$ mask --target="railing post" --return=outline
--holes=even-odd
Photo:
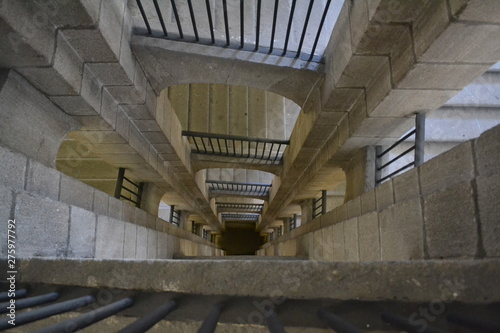
[[[137,198],[137,202],[136,207],[139,208],[140,208],[142,200],[143,191],[144,187],[144,182],[140,182],[138,188]]]
[[[327,192],[326,190],[322,190],[322,214],[326,214],[327,210]]]
[[[376,146],[375,149],[375,187],[377,187],[379,185],[381,177],[381,168],[380,170],[382,163],[381,158],[379,157],[382,152],[383,151],[382,146]]]
[[[114,197],[118,199],[120,199],[123,183],[125,172],[125,168],[119,168],[119,169],[116,186],[115,189]]]
[[[424,163],[424,158],[425,136],[425,113],[417,113],[415,118],[416,122],[415,145],[415,167],[417,167]]]
[[[170,215],[169,222],[172,223],[173,223],[174,214],[175,206],[176,205],[171,205],[170,208]]]

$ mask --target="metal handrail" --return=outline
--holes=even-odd
[[[206,183],[208,186],[209,191],[217,191],[224,192],[241,193],[246,195],[259,196],[268,196],[272,184],[244,183],[240,183],[236,182],[224,181],[206,180]]]
[[[224,214],[223,212],[222,217],[223,220],[244,221],[258,221],[260,215],[258,214],[234,214],[230,213]]]
[[[218,209],[231,209],[237,211],[247,211],[262,212],[263,206],[263,204],[253,204],[239,203],[235,203],[217,202],[216,204]]]
[[[143,182],[137,183],[126,177],[125,174],[126,168],[119,168],[119,170],[115,190],[114,197],[118,199],[123,199],[132,203],[137,207],[141,207],[140,206],[142,199],[142,195],[144,183]],[[135,200],[129,197],[122,194],[122,190],[124,190],[131,194],[135,197]],[[124,180],[137,189],[135,190],[130,188],[124,185]]]

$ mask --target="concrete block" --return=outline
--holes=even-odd
[[[323,260],[327,260],[329,261],[333,260],[333,230],[333,226],[331,226],[324,228],[320,229],[321,233],[321,241],[323,249]],[[294,255],[296,254],[291,254]]]
[[[368,110],[369,116],[372,117],[406,117],[411,116],[414,112],[422,110],[436,110],[451,98],[459,92],[459,90],[438,90],[416,89],[394,89],[372,110]]]
[[[474,177],[474,167],[472,146],[472,142],[465,142],[454,148],[428,161],[419,167],[420,182],[422,195],[427,195],[437,190],[443,189],[460,182],[469,180]]]
[[[59,199],[60,174],[57,170],[49,168],[33,160],[29,160],[28,171],[26,183],[26,190],[32,193],[55,200]]]
[[[346,261],[353,261],[357,262],[360,260],[359,253],[358,218],[353,218],[344,222],[344,236],[345,258]]]
[[[108,194],[98,190],[95,190],[94,193],[93,206],[93,210],[95,214],[99,215],[103,215],[107,216],[108,214]]]
[[[3,205],[0,205],[0,221],[6,221],[2,223],[2,227],[7,228],[7,221],[11,219],[15,216],[12,216],[12,209],[14,204],[13,201],[13,195],[10,189],[0,185],[0,201]],[[7,258],[7,245],[8,233],[6,228],[5,231],[0,234],[0,254],[3,258]]]
[[[6,187],[16,191],[23,190],[25,186],[25,178],[27,163],[27,158],[19,154],[16,154],[9,150],[5,148],[0,146],[0,170],[3,170],[0,174],[0,184]]]
[[[331,69],[327,69],[327,74],[333,75],[334,83],[338,82],[339,79],[352,56],[353,51],[352,48],[350,19],[349,21],[350,2],[344,2],[331,36],[327,50],[332,54],[325,54],[325,57],[331,61],[330,63],[332,67]],[[332,49],[329,45],[333,45]]]
[[[71,208],[70,223],[70,230],[67,256],[75,258],[94,258],[96,243],[96,217],[93,213],[78,207],[72,206]]]
[[[428,195],[424,199],[424,214],[428,254],[430,258],[442,258],[465,257],[472,258],[477,254],[478,238],[478,233],[477,218],[475,214],[476,209],[473,197],[473,190],[470,182],[462,182],[449,187],[445,190]]]
[[[333,226],[332,232],[333,238],[333,260],[336,261],[345,261],[345,257],[344,234],[344,223],[342,222],[334,225]]]
[[[123,201],[120,200],[113,197],[108,197],[108,216],[119,220],[122,220],[122,205],[124,205]]]
[[[147,218],[150,217],[146,215],[150,215],[145,212],[145,211],[141,209],[136,207],[135,210],[135,223],[138,225],[143,226],[147,226]]]
[[[397,203],[416,198],[420,196],[420,190],[418,170],[420,170],[416,168],[414,168],[392,179],[393,183],[394,191],[395,202]]]
[[[87,13],[90,17],[92,21],[94,24],[98,22],[99,18],[101,3],[102,0],[80,0],[81,5],[84,7]]]
[[[359,261],[377,261],[381,260],[380,241],[378,214],[378,212],[372,212],[358,217],[359,250]]]
[[[497,126],[483,133],[475,142],[475,146],[474,146],[477,164],[477,171],[480,176],[488,176],[494,174],[500,173],[500,167],[498,161],[500,161],[500,126]]]
[[[98,216],[97,222],[96,243],[95,259],[123,259],[123,249],[124,239],[125,223],[115,219],[104,216]]]
[[[118,108],[118,104],[108,91],[105,86],[102,90],[102,96],[100,108],[100,113],[102,118],[109,124],[111,128],[116,129],[117,117]]]
[[[148,230],[147,253],[147,259],[156,259],[157,257],[157,252],[158,234],[159,232],[155,230],[149,229]]]
[[[62,203],[45,198],[34,197],[24,193],[16,196],[15,210],[16,228],[17,235],[16,246],[18,257],[50,256],[57,257],[66,256],[67,251],[69,224],[69,207]]]
[[[148,258],[147,254],[148,242],[148,229],[140,226],[137,226],[137,232],[136,255],[136,259],[146,259]]]
[[[364,214],[373,211],[377,210],[375,191],[375,189],[372,190],[367,192],[366,192],[360,196],[361,206],[361,213]]]
[[[84,67],[82,80],[81,95],[86,102],[98,113],[100,112],[101,99],[102,93],[102,84],[96,76],[90,69],[86,64]]]
[[[82,97],[78,95],[79,96],[50,96],[49,99],[53,102],[66,113],[70,115],[83,116],[90,116],[98,114]]]
[[[478,198],[479,217],[480,217],[482,241],[486,256],[491,257],[500,257],[500,191],[500,174],[494,174],[490,176],[480,176],[476,178]]]
[[[412,28],[414,47],[414,51],[417,58],[425,52],[447,27],[450,21],[448,13],[448,6],[446,0],[426,1],[424,4],[418,3],[418,7],[423,10],[415,18],[412,24]]]
[[[77,95],[78,91],[73,87],[52,67],[31,67],[29,68],[23,68],[19,69],[19,72],[38,89],[44,93],[48,95]]]
[[[85,65],[86,69],[90,70],[93,74],[100,82],[104,87],[109,85],[114,86],[131,85],[132,83],[131,79],[127,75],[119,63],[86,63]]]
[[[352,218],[356,217],[361,215],[361,202],[360,197],[356,197],[358,198],[353,199],[346,203],[347,209],[347,214],[349,219]]]
[[[450,6],[453,11],[451,12],[455,15],[460,11],[458,16],[460,20],[490,23],[500,23],[500,3],[495,0],[472,0],[468,1],[462,0],[454,0],[450,2]],[[465,3],[467,4],[461,12],[460,10]]]
[[[53,67],[57,72],[77,94],[80,92],[83,72],[83,61],[62,34],[58,32],[57,39],[57,47],[55,51]]]
[[[342,204],[342,205],[338,207],[334,210],[336,210],[337,221],[343,221],[347,220],[347,206],[346,204]]]
[[[168,257],[168,234],[161,232],[158,233],[158,238],[157,259],[167,259]]]
[[[423,259],[424,257],[423,222],[422,213],[422,209],[419,198],[396,204],[386,209],[379,213],[381,257],[383,261]]]
[[[135,223],[135,215],[136,217],[135,207],[130,204],[127,202],[123,202],[121,220],[133,223]]]
[[[489,68],[489,65],[473,64],[437,64],[417,63],[398,84],[397,88],[431,89],[442,89],[455,90],[462,89],[483,73]]]
[[[72,205],[83,208],[89,211],[92,211],[94,192],[93,188],[77,180],[63,174],[61,176],[60,201],[65,203],[69,205]]]
[[[99,25],[99,30],[109,46],[109,47],[116,57],[119,58],[120,54],[120,48],[125,7],[125,1],[115,0],[109,1],[102,1],[100,12]]]
[[[471,63],[477,63],[492,64],[498,61],[498,55],[500,51],[500,44],[491,42],[500,34],[500,26],[496,25],[473,25],[466,23],[458,22],[454,22],[437,38],[421,57],[420,60],[424,62]]]
[[[124,236],[124,242],[123,247],[124,259],[135,259],[136,257],[137,239],[137,230],[138,226],[136,224],[130,223],[125,223]]]
[[[68,42],[84,62],[97,62],[108,63],[117,61],[117,57],[116,57],[99,31],[94,29],[77,29],[73,30],[63,30],[59,32]],[[90,1],[88,2],[95,2],[94,0]]]
[[[375,190],[376,194],[377,208],[380,211],[393,204],[394,202],[393,180],[389,180],[379,185]]]

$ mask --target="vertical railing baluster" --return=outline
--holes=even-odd
[[[256,27],[256,39],[254,51],[257,52],[259,48],[260,38],[260,25],[261,7],[261,0],[257,0]]]
[[[240,40],[240,48],[243,49],[244,47],[244,0],[240,0]]]
[[[206,0],[206,4],[207,14],[209,25],[211,37],[211,43],[213,44],[215,43],[214,28],[213,23],[210,6],[210,0]]]
[[[195,136],[191,136],[191,138],[192,138],[196,148],[196,153],[199,153],[200,151],[200,150],[197,143],[196,138]]]
[[[179,33],[180,39],[184,39],[183,33],[180,20],[179,17],[176,5],[175,0],[171,0],[171,3],[174,14],[176,20]]]
[[[288,24],[286,34],[285,42],[283,51],[282,56],[285,56],[287,52],[287,49],[290,35],[292,22],[296,4],[296,0],[293,0],[292,3],[291,11],[290,12]]]
[[[275,0],[275,2],[273,18],[272,30],[271,37],[269,52],[267,53],[271,54],[273,50],[274,45],[274,41],[276,28],[277,16],[278,12],[279,0]]]
[[[226,41],[226,46],[230,46],[229,26],[228,19],[227,0],[223,0],[223,4],[224,20],[225,25]]]
[[[304,25],[303,30],[299,44],[299,46],[295,58],[299,58],[302,48],[306,33],[308,24],[310,17],[312,9],[314,2],[314,0],[310,0],[310,1]]]
[[[197,28],[196,21],[192,5],[192,1],[190,0],[188,0],[188,5],[190,13],[191,21],[192,21],[193,29],[195,36],[195,40],[198,41],[199,41],[198,31]]]
[[[115,189],[114,197],[118,199],[120,199],[123,183],[125,172],[125,168],[119,168],[119,169],[116,186]]]
[[[152,31],[146,15],[142,5],[141,0],[136,0],[138,6],[140,11],[141,15],[142,16],[145,23],[146,27],[148,31],[148,34],[151,35]]]
[[[168,37],[167,29],[166,28],[161,11],[159,6],[157,0],[153,0],[153,1],[161,26],[165,37]]]
[[[327,0],[323,14],[319,25],[318,30],[309,59],[307,60],[310,61],[313,59],[315,50],[316,50],[317,45],[322,31],[324,23],[325,20],[328,12],[331,1],[332,0]]]

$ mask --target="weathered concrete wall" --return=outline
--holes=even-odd
[[[426,259],[473,258],[500,257],[500,182],[500,125],[482,134],[477,140],[468,141],[410,171],[392,179],[335,209],[265,245],[258,251],[258,255],[308,256],[312,259],[342,261],[382,261]]]
[[[173,254],[178,252],[183,255],[221,255],[222,253],[215,245],[146,212],[108,195],[42,164],[35,160],[0,146],[0,209],[1,225],[6,225],[9,219],[16,219],[16,253],[18,257],[48,257],[138,259],[163,259],[172,258]],[[7,233],[2,231],[1,252],[2,257],[6,257]]]

